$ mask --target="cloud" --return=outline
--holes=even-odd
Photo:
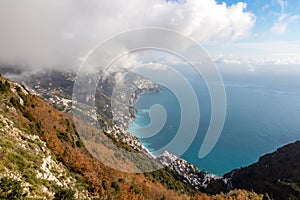
[[[70,0],[58,1],[46,0],[42,1],[38,0],[28,0],[24,1],[14,0],[1,0],[0,5],[0,64],[15,65],[29,67],[35,69],[55,68],[58,69],[66,68],[70,69],[79,67],[80,59],[91,49],[99,43],[120,32],[139,27],[151,26],[169,28],[179,31],[191,37],[199,42],[210,40],[225,41],[236,40],[248,36],[255,23],[255,15],[249,12],[245,12],[246,3],[238,3],[228,7],[225,3],[219,5],[213,0],[189,0],[177,2],[158,0],[133,0],[129,1],[117,0]]]
[[[217,55],[212,58],[215,63],[218,64],[241,65],[250,66],[249,69],[250,71],[254,71],[253,65],[299,65],[300,63],[300,56],[292,55],[283,55],[263,56],[248,56],[244,57],[229,55]]]
[[[295,76],[299,77],[300,73],[300,64],[288,64],[290,65],[277,63],[277,64],[264,63],[256,64],[253,63],[249,64],[245,63],[239,64],[233,64],[217,63],[217,66],[224,78],[228,75],[242,75],[244,78],[244,75],[258,75],[262,77],[261,75],[267,75],[264,77],[270,77],[274,75],[278,75],[281,77],[285,76],[283,75],[288,75],[290,79],[291,76]]]
[[[238,64],[247,66],[254,65],[300,65],[300,42],[284,42],[282,41],[278,42],[274,42],[266,41],[264,42],[257,42],[239,43],[220,45],[216,45],[204,46],[208,53],[216,64],[231,64],[235,65]],[[226,54],[225,52],[231,52]]]
[[[276,2],[279,6],[280,4],[281,9],[281,12],[284,13],[287,6],[288,6],[288,2],[283,0],[276,0]]]
[[[277,20],[273,25],[271,29],[271,33],[272,32],[276,34],[281,35],[285,34],[287,29],[289,25],[290,24],[299,19],[300,16],[296,15],[294,15],[288,16],[287,14],[283,14],[279,16]]]
[[[281,8],[281,13],[278,14],[278,17],[271,28],[271,32],[275,34],[281,35],[285,34],[287,29],[290,24],[299,19],[300,16],[298,15],[292,15],[287,13],[286,11],[287,5],[288,7],[288,2],[283,0],[276,0],[275,3],[277,3]]]

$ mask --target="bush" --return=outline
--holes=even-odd
[[[3,127],[5,124],[3,121],[0,121],[0,127]]]
[[[126,181],[122,178],[120,178],[119,177],[118,182],[123,183]]]
[[[8,82],[6,80],[4,84],[1,79],[0,81],[0,91],[7,91],[8,90],[10,86]]]
[[[68,142],[69,140],[68,134],[63,132],[59,132],[57,135],[57,136],[60,140],[64,140],[64,141]]]
[[[23,178],[25,178],[27,182],[33,185],[37,183],[36,176],[36,171],[30,168],[28,168],[24,170],[23,173]]]
[[[22,195],[23,193],[23,189],[20,182],[4,177],[0,179],[0,199],[5,199],[16,200],[23,199]]]
[[[130,188],[135,194],[139,194],[140,192],[140,190],[135,183],[132,183]]]
[[[104,190],[107,190],[108,188],[107,181],[105,180],[102,181],[102,186]]]
[[[31,122],[33,122],[35,120],[34,117],[30,112],[27,111],[23,113],[23,116],[26,118]]]
[[[25,164],[26,160],[23,155],[19,154],[20,153],[10,152],[7,156],[7,157],[12,165],[16,166],[19,170],[23,171],[25,167]]]
[[[55,191],[54,200],[74,200],[75,198],[75,193],[74,191],[70,189],[59,188]]]
[[[118,191],[116,192],[120,191],[120,187],[119,186],[116,182],[112,182],[111,185],[111,187],[115,189],[115,191]]]
[[[83,141],[78,140],[77,142],[76,140],[76,146],[80,148],[84,146],[85,145],[81,142]]]
[[[10,102],[14,107],[19,108],[20,106],[20,102],[18,101],[19,100],[14,97],[11,97],[10,100]]]
[[[164,168],[153,172],[145,173],[146,177],[150,179],[153,182],[159,182],[163,185],[168,189],[176,190],[177,191],[181,191],[182,193],[189,194],[193,193],[193,191],[192,189],[187,187],[184,183],[176,179],[175,177],[178,177],[178,174],[174,173],[166,168]]]
[[[18,86],[17,85],[16,90],[19,94],[21,91],[22,91],[20,87]]]
[[[269,193],[265,193],[264,197],[263,195],[263,200],[271,200],[270,196],[267,194]]]

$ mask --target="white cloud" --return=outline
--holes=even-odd
[[[284,0],[276,0],[276,3],[280,5],[281,9],[281,12],[284,13],[287,6],[288,6],[288,2]]]
[[[281,35],[285,34],[287,29],[290,24],[299,19],[300,16],[298,15],[293,15],[286,12],[286,9],[288,5],[288,2],[284,0],[276,0],[275,3],[277,3],[281,8],[281,13],[278,14],[278,17],[271,28],[271,32],[276,34]]]
[[[170,28],[181,32],[191,37],[197,41],[217,40],[222,41],[234,40],[245,37],[250,34],[250,31],[255,22],[255,17],[252,13],[244,11],[246,3],[238,3],[231,6],[224,4],[218,4],[213,0],[187,0],[183,3],[169,2],[162,0],[133,0],[129,1],[117,0],[70,0],[58,1],[46,0],[42,1],[38,0],[28,0],[24,1],[14,0],[1,0],[0,5],[0,63],[7,64],[29,66],[35,68],[48,68],[77,67],[79,64],[79,59],[89,50],[99,43],[120,32],[139,27],[150,26]]]
[[[288,16],[287,14],[283,14],[279,16],[277,20],[273,25],[271,29],[271,30],[273,33],[281,35],[285,34],[287,29],[289,25],[290,24],[295,21],[299,19],[300,16],[296,15]]]
[[[259,56],[270,57],[278,55],[283,55],[300,56],[300,42],[274,41],[276,42],[269,41],[265,41],[263,42],[240,42],[225,44],[205,44],[204,47],[208,52],[210,56],[211,55],[236,56],[242,57],[253,56]]]
[[[212,58],[216,64],[234,64],[252,66],[248,69],[251,71],[254,71],[253,65],[291,65],[300,64],[300,56],[287,55],[283,55],[263,56],[249,56],[245,57],[235,56],[230,56],[218,55],[220,56],[215,56]]]
[[[292,55],[255,55],[249,56],[227,55],[216,55],[212,58],[218,68],[223,75],[228,74],[237,74],[241,75],[248,74],[261,74],[259,75],[265,74],[269,75],[274,74],[284,75],[282,74],[291,75],[300,75],[300,55]]]
[[[217,64],[240,64],[248,66],[253,65],[264,65],[268,64],[273,65],[279,65],[300,64],[300,42],[282,42],[267,42],[239,43],[220,45],[216,45],[204,46],[211,57]],[[225,52],[231,52],[226,54]]]

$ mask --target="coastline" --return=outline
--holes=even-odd
[[[149,151],[142,143],[141,141],[142,151],[143,152],[152,158],[155,159],[158,157],[156,156]]]
[[[151,93],[161,92],[162,91],[161,87],[157,84],[155,83],[151,83],[153,84],[152,87],[141,89],[139,88],[133,93],[129,102],[130,109],[129,110],[131,115],[131,119],[128,122],[127,126],[125,127],[125,131],[129,132],[130,134],[136,138],[140,142],[142,150],[141,151],[145,153],[152,158],[155,159],[158,157],[156,156],[149,151],[141,141],[140,139],[135,136],[132,132],[132,131],[127,130],[129,129],[129,124],[133,122],[135,120],[136,116],[137,110],[134,106],[134,105],[138,100],[140,95]]]

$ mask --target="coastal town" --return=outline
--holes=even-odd
[[[204,171],[199,171],[199,169],[194,165],[190,163],[183,159],[179,158],[172,154],[167,151],[166,151],[156,158],[161,164],[172,169],[173,170],[177,172],[181,180],[185,183],[189,185],[193,188],[197,190],[202,190],[206,188],[211,181],[220,180],[223,178],[217,176],[213,174],[209,174]]]
[[[134,121],[136,110],[134,107],[134,103],[138,100],[138,96],[146,93],[159,92],[161,89],[159,85],[151,81],[140,76],[136,76],[130,83],[124,87],[124,90],[117,90],[121,92],[115,94],[117,98],[126,101],[121,103],[119,109],[111,111],[113,116],[114,124],[108,125],[105,121],[103,128],[104,133],[111,136],[116,141],[127,145],[138,151],[141,151],[156,159],[160,163],[164,166],[176,172],[178,180],[179,179],[196,190],[201,191],[207,187],[211,181],[219,180],[226,181],[220,177],[201,171],[195,166],[182,159],[177,157],[166,151],[157,157],[151,154],[142,144],[139,139],[127,130],[130,122]],[[51,72],[50,74],[44,73],[42,76],[31,81],[21,82],[29,88],[31,92],[43,98],[56,108],[64,112],[72,112],[72,97],[70,91],[73,91],[70,89],[75,79],[74,74],[70,73],[59,74],[60,80],[63,76],[65,80],[60,81],[66,86],[58,86],[49,83],[53,82],[51,78],[59,75],[55,72]],[[98,106],[103,109],[98,111],[98,120],[103,118],[99,115],[109,112],[111,108],[110,104]],[[84,114],[91,117],[92,113],[88,111]],[[128,108],[128,112],[123,112],[124,108]],[[47,76],[47,78],[43,78],[43,76]],[[101,85],[101,89],[105,89]],[[104,92],[109,93],[109,90]]]

